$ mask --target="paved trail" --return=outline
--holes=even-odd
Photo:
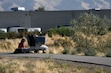
[[[108,58],[104,57],[99,57],[85,56],[80,56],[70,55],[56,54],[39,54],[33,53],[23,54],[19,54],[5,53],[0,53],[1,58],[2,56],[13,57],[26,57],[39,58],[50,58],[54,59],[65,60],[77,62],[80,62],[93,64],[102,65],[111,67],[111,58],[106,57]]]

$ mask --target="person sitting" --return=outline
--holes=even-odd
[[[29,52],[28,49],[25,48],[24,44],[26,40],[24,39],[22,39],[18,46],[19,53],[28,53]]]
[[[24,47],[25,39],[22,39],[18,46],[18,49],[22,49],[26,47]]]

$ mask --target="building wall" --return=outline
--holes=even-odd
[[[40,27],[44,30],[54,27],[57,27],[59,25],[69,25],[72,17],[71,14],[71,12],[67,12],[59,11],[61,12],[55,11],[44,11],[46,12],[42,11],[43,12],[39,11],[37,12],[30,12],[31,20],[31,25],[32,23],[31,27]]]
[[[101,17],[106,16],[109,18],[111,18],[111,10],[102,10],[98,11],[92,10],[75,10],[71,11],[20,11],[12,12],[14,11],[6,12],[0,12],[0,28],[6,28],[11,26],[15,26],[30,27],[38,27],[42,28],[43,31],[45,31],[50,28],[59,26],[60,25],[66,25],[70,24],[71,19],[75,19],[78,18],[81,13],[88,12],[92,12],[92,13],[100,15]]]
[[[31,24],[30,23],[29,12],[24,12],[20,11],[22,12],[0,12],[0,27],[2,28],[6,28],[12,26],[25,26],[30,27]]]

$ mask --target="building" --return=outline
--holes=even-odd
[[[13,26],[18,26],[30,28],[35,28],[37,27],[42,28],[42,31],[45,31],[50,28],[56,27],[62,25],[70,25],[70,23],[71,19],[75,19],[78,18],[81,13],[88,12],[92,12],[92,13],[100,15],[101,17],[106,16],[109,18],[111,18],[111,9],[104,9],[100,10],[102,9],[97,10],[99,9],[94,10],[96,9],[93,9],[89,10],[77,10],[61,11],[8,11],[0,12],[0,28],[7,28]]]

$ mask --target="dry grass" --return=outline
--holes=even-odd
[[[16,47],[17,49],[18,42],[19,44],[20,39],[12,39],[8,40],[10,39],[4,39],[6,40],[1,40],[0,43],[0,51],[3,52],[8,52],[13,51]]]
[[[28,58],[15,58],[1,57],[0,60],[0,72],[3,73],[90,73],[88,72],[93,73],[110,73],[111,71],[111,69],[106,67],[93,65],[89,65],[81,63],[77,63],[73,62],[64,61],[49,59],[44,59]]]
[[[88,72],[93,73],[109,73],[111,72],[111,68],[104,67],[92,65],[83,64],[83,63],[68,62],[55,60],[49,59],[44,59],[28,58],[14,58],[0,57],[0,72],[3,73],[90,73]],[[75,42],[70,39],[72,38],[66,37],[62,37],[58,35],[52,36],[52,38],[51,38],[46,35],[46,44],[48,45],[49,49],[48,48],[47,53],[49,53],[60,54],[64,49],[65,48],[63,44],[66,44],[66,48],[68,44],[68,47],[70,51],[74,50],[74,47],[76,47],[76,43]],[[16,47],[17,49],[18,43],[19,43],[21,39],[10,39],[12,40],[7,39],[4,41],[0,40],[0,52],[11,52],[15,50]],[[108,40],[107,38],[111,35],[109,34],[103,36],[100,38],[104,37],[103,38]],[[98,52],[98,56],[102,55],[103,56],[104,54],[100,52],[99,54]],[[93,38],[94,42],[97,42],[97,38]],[[85,39],[86,36],[82,34],[82,35]],[[28,48],[27,42],[25,43]],[[78,55],[82,55],[80,54],[82,53],[78,54]]]
[[[46,44],[49,48],[47,51],[47,53],[59,54],[62,53],[63,49],[64,51],[64,46],[63,45],[65,41],[66,44],[69,43],[68,45],[72,51],[73,49],[74,48],[71,48],[76,46],[76,43],[70,40],[70,38],[66,37],[62,37],[58,35],[56,35],[51,38],[46,35]],[[12,52],[17,48],[19,43],[21,39],[4,39],[6,40],[1,40],[0,43],[0,52]],[[25,43],[26,47],[28,47],[27,40]],[[58,46],[57,47],[57,45],[58,45]]]
[[[18,46],[18,45],[21,40],[22,39],[6,39],[4,40],[0,40],[0,52],[11,52],[15,50]],[[27,41],[26,43],[25,41],[25,46],[28,47]]]
[[[105,56],[105,52],[108,50],[111,50],[111,44],[110,46],[111,40],[110,35],[111,37],[111,32],[106,33],[108,34],[102,35],[96,35],[92,34],[88,36],[81,32],[76,32],[74,38],[77,39],[76,42],[76,44],[79,44],[79,47],[83,49],[81,50],[85,50],[87,47],[88,49],[92,48],[96,50],[97,56]]]
[[[48,35],[46,35],[46,44],[49,48],[47,51],[47,53],[60,54],[64,52],[65,49],[67,54],[72,54],[77,48],[74,47],[76,47],[78,43],[73,41],[70,37],[62,37],[58,35],[53,35],[52,37],[48,37]],[[86,37],[89,42],[88,41],[89,46],[90,44],[92,45],[88,47],[91,47],[96,48],[97,56],[105,56],[104,52],[100,52],[108,49],[111,47],[110,42],[111,44],[111,37],[110,39],[111,33],[111,32],[108,33],[104,35],[100,36],[94,36],[93,34],[89,36],[87,36],[84,34],[80,32],[76,32],[75,34],[76,36],[74,37],[80,38],[79,42],[80,46],[85,48],[85,45],[87,45],[86,42]],[[17,48],[19,43],[21,39],[6,39],[4,40],[0,40],[0,52],[12,52]],[[84,55],[84,52],[79,52],[81,53],[76,53],[76,55]],[[28,46],[27,42],[26,41],[25,44],[27,48]]]
[[[68,48],[70,50],[68,51],[73,51],[76,46],[76,42],[73,41],[73,39],[72,41],[70,37],[62,37],[58,35],[53,35],[52,37],[48,37],[46,34],[46,44],[47,44],[49,48],[47,52],[49,53],[58,54],[62,53],[64,50],[64,48]]]

